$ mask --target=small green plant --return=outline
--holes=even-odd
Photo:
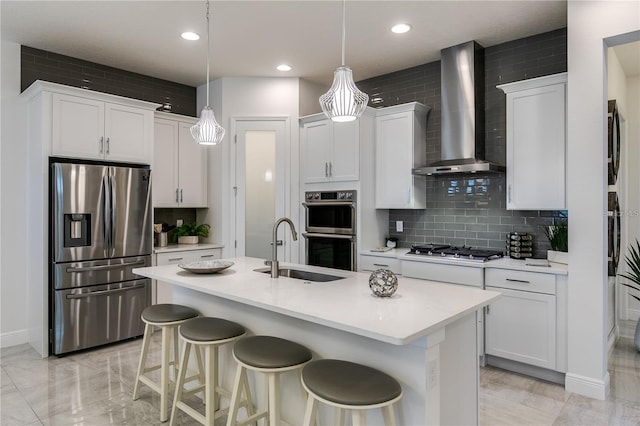
[[[629,272],[624,274],[617,274],[620,276],[627,279],[633,283],[631,284],[622,282],[622,284],[639,292],[640,292],[640,244],[636,238],[635,247],[633,244],[628,247],[629,254],[625,256],[625,260],[627,265],[629,269]],[[640,297],[630,293],[629,294],[637,300],[640,301]]]
[[[175,237],[184,236],[197,236],[206,238],[209,235],[210,225],[206,224],[199,224],[193,223],[186,223],[176,228],[175,233]]]
[[[568,252],[568,226],[567,219],[563,218],[557,220],[554,225],[549,225],[544,228],[544,232],[550,243],[551,249],[555,251]]]

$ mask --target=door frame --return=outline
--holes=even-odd
[[[283,211],[285,216],[290,218],[294,223],[297,231],[300,231],[298,209],[291,207],[296,200],[292,200],[293,190],[297,194],[298,189],[297,178],[294,172],[294,167],[298,164],[292,160],[296,157],[292,152],[291,131],[291,120],[289,116],[236,116],[230,118],[230,162],[229,166],[230,186],[229,196],[230,240],[231,245],[229,249],[232,257],[244,256],[244,251],[237,240],[237,195],[238,163],[237,134],[240,123],[267,123],[280,122],[284,125],[283,146],[277,148],[277,154],[282,156],[284,172],[284,206]],[[300,240],[284,245],[283,257],[279,255],[279,261],[296,261]]]

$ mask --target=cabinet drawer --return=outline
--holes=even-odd
[[[408,277],[449,283],[473,286],[483,288],[483,269],[479,267],[474,267],[425,262],[402,261],[401,265],[403,276]]]
[[[398,259],[386,257],[361,255],[360,260],[360,270],[365,271],[374,271],[380,269],[387,269],[391,270],[394,274],[401,274],[400,263]]]
[[[217,259],[220,258],[220,249],[206,249],[204,250],[199,250],[179,251],[167,253],[161,253],[157,254],[157,265],[166,265],[175,264],[205,260]]]
[[[533,272],[513,270],[486,268],[485,273],[485,285],[495,287],[525,291],[556,295],[556,278],[554,274],[539,273]]]

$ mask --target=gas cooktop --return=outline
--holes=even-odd
[[[475,248],[464,246],[454,246],[443,244],[414,244],[407,254],[439,257],[451,259],[485,262],[491,260],[501,258],[503,257],[503,252],[499,250]]]

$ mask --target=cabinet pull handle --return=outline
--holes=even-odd
[[[103,153],[103,149],[104,137],[100,137],[99,144],[99,153],[101,154]]]
[[[490,313],[490,305],[487,305],[486,308],[486,315],[489,315]]]
[[[212,254],[208,254],[210,255],[203,255],[199,256],[203,259],[206,258],[212,258],[215,256]]]
[[[176,192],[175,201],[177,204],[179,201],[179,190],[180,189],[176,188]]]
[[[183,260],[183,257],[179,257],[177,258],[171,258],[167,260],[171,262],[174,261],[178,261]]]
[[[106,154],[109,154],[110,152],[110,139],[108,136],[106,139]]]
[[[328,162],[325,162],[325,177],[329,177],[328,170]]]
[[[183,201],[183,189],[180,189],[180,203],[184,202]]]
[[[332,177],[332,162],[329,162],[329,177]]]
[[[511,196],[512,192],[511,193],[512,189],[511,183],[508,187],[508,203],[511,203],[512,201],[512,194]]]
[[[388,269],[389,265],[383,264],[382,264],[375,263],[372,265],[382,267],[387,267]]]
[[[523,283],[529,284],[531,282],[527,280],[522,280],[516,279],[506,278],[506,281],[512,282]]]

